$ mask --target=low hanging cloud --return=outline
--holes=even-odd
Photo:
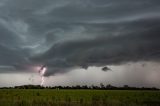
[[[50,67],[52,67],[54,71],[50,71],[54,73],[52,74],[59,72],[65,72],[66,69],[71,68],[81,67],[82,68],[86,68],[90,66],[100,66],[111,65],[122,64],[127,62],[148,61],[154,61],[159,62],[160,44],[159,42],[160,40],[159,34],[160,22],[159,20],[155,18],[156,19],[150,19],[135,21],[133,22],[121,23],[114,26],[118,27],[125,27],[121,31],[119,35],[113,35],[111,34],[107,36],[96,36],[95,38],[91,39],[68,40],[61,42],[59,42],[54,45],[47,51],[41,55],[31,58],[37,62],[42,61]]]
[[[105,67],[102,68],[102,71],[111,71],[111,69],[105,66]]]
[[[124,0],[120,1],[100,0],[80,0],[76,1],[72,0],[64,1],[66,0],[55,0],[51,1],[49,0],[43,1],[23,0],[25,1],[17,0],[11,1],[0,1],[0,11],[0,48],[0,72],[5,72],[5,67],[9,68],[13,72],[18,72],[31,70],[31,67],[38,65],[46,65],[48,69],[46,76],[52,75],[58,73],[64,73],[76,68],[84,68],[86,69],[91,66],[103,67],[107,65],[112,65],[123,64],[128,62],[149,61],[159,62],[160,56],[160,30],[160,13],[159,15],[160,8],[158,0],[146,0],[138,1]]]

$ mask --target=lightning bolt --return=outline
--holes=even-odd
[[[47,69],[45,66],[42,66],[40,70],[39,71],[41,78],[41,86],[43,86],[44,82],[44,75]]]
[[[41,86],[43,86],[44,82],[44,76],[42,76],[41,79]]]

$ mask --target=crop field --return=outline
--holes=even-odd
[[[46,89],[1,89],[0,92],[0,106],[160,106],[160,91],[148,91],[120,90],[64,90]]]

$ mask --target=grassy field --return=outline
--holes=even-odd
[[[0,92],[0,106],[160,106],[160,91],[136,91],[118,90],[62,90],[42,89],[16,89],[1,89]]]

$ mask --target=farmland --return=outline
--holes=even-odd
[[[44,89],[1,89],[0,92],[0,106],[124,106],[122,105],[131,106],[160,106],[160,91],[148,91],[120,90],[64,90]]]

